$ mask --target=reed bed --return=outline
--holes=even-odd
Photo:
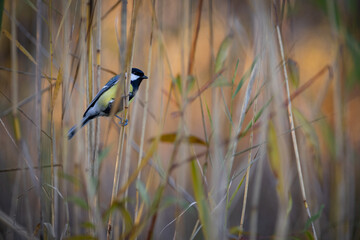
[[[78,0],[56,1],[13,0],[0,2],[0,144],[0,239],[350,239],[360,239],[360,199],[358,179],[360,141],[359,106],[360,102],[359,85],[360,73],[359,4],[355,1],[235,1],[205,0],[189,1],[139,0]],[[67,140],[67,131],[81,120],[83,112],[99,90],[111,77],[122,72],[130,74],[132,66],[142,69],[149,78],[143,82],[132,105],[125,101],[125,110],[118,115],[130,123],[126,126],[120,125],[114,115],[93,120],[77,133],[73,139]],[[128,95],[130,80],[126,79],[117,89],[119,94]]]

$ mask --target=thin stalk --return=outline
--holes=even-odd
[[[37,9],[38,9],[36,21],[36,63],[37,61],[36,70],[36,74],[35,95],[36,97],[35,106],[36,123],[37,127],[36,134],[37,156],[37,163],[40,168],[41,165],[41,137],[42,115],[42,110],[41,106],[42,100],[42,94],[40,94],[41,90],[41,37],[42,35],[41,18],[40,14],[42,1],[41,0],[37,0]],[[43,195],[40,190],[40,213],[39,211],[40,217],[40,238],[42,237],[43,231],[43,214],[42,209],[43,211],[44,202]],[[41,190],[42,178],[42,174],[40,174],[39,188]]]
[[[127,70],[127,76],[130,76],[132,67],[135,49],[136,22],[139,9],[142,2],[133,1],[130,28],[129,38],[128,40],[127,57],[125,65]],[[131,147],[130,142],[132,141],[127,141],[126,148],[126,154],[125,158],[124,171],[123,175],[122,182],[125,183],[129,175],[131,157],[130,159]],[[133,137],[135,132],[135,122],[137,118],[138,110],[138,105],[135,104],[133,114],[134,124],[131,125],[130,134],[126,134],[130,140],[134,138]],[[126,78],[126,87],[124,90],[125,96],[127,96],[130,83],[130,78]],[[124,118],[127,119],[127,108],[129,104],[128,102],[128,98],[126,98],[125,105]],[[127,198],[129,188],[127,188],[124,194],[124,198]],[[125,230],[125,221],[123,221],[123,233]],[[128,202],[125,202],[125,208],[127,208]],[[127,130],[128,128],[124,129]]]
[[[197,42],[199,34],[200,29],[201,17],[202,10],[203,0],[199,0],[197,12],[196,17],[196,25],[192,43],[190,52],[189,61],[188,71],[188,75],[191,75],[193,72],[194,65],[195,61],[195,57]],[[186,82],[185,80],[184,82]]]
[[[311,214],[307,201],[303,176],[300,160],[299,152],[298,147],[296,136],[293,116],[292,112],[292,108],[290,94],[288,79],[288,76],[286,66],[284,51],[283,47],[282,38],[279,25],[277,25],[276,28],[280,52],[282,60],[282,64],[285,80],[287,97],[288,99],[288,105],[287,107],[290,126],[291,130],[291,134],[293,143],[294,151],[296,160],[297,170],[299,178],[300,186],[304,205],[308,215],[308,218],[311,219]],[[315,240],[317,240],[317,236],[316,231],[314,224],[312,220],[311,224],[314,237]]]
[[[124,140],[124,135],[126,134],[122,133],[126,130],[124,128],[120,128],[120,140],[119,138],[117,149],[118,149],[116,157],[115,167],[115,171],[114,175],[113,184],[112,194],[111,201],[110,205],[111,205],[115,202],[118,190],[120,177],[120,173],[122,162],[122,152]],[[111,213],[109,216],[107,232],[107,239],[109,240],[111,236],[112,228],[113,217]]]
[[[101,27],[102,21],[101,15],[102,9],[102,0],[98,0],[97,3],[97,12],[96,33],[96,71],[97,69],[96,87],[98,92],[100,90],[101,74],[101,46],[102,42],[101,40],[102,34],[101,36],[102,25]],[[95,163],[94,169],[95,177],[98,178],[99,170],[100,166],[98,165],[99,163],[99,159],[98,154],[100,142],[100,120],[99,122],[97,118],[96,123],[96,128],[95,147],[93,155],[94,155],[96,165]]]
[[[250,240],[253,240],[258,239],[257,232],[258,222],[259,214],[258,216],[259,209],[259,205],[261,190],[261,186],[264,166],[265,164],[263,160],[266,154],[266,148],[262,147],[260,149],[259,157],[259,161],[257,165],[255,178],[254,181],[254,185],[251,205],[250,216]],[[263,117],[265,124],[262,125],[260,140],[260,142],[266,139],[266,135],[268,124],[268,120],[269,113],[268,109],[265,109],[265,111],[263,115],[265,117]]]
[[[11,89],[12,109],[12,113],[14,118],[15,134],[16,140],[20,140],[20,132],[17,133],[16,131],[19,130],[16,126],[18,125],[18,121],[19,121],[17,114],[18,94],[18,65],[17,48],[16,44],[17,36],[17,31],[14,19],[15,19],[16,13],[16,0],[15,0],[11,2],[11,15],[12,19],[11,24],[11,32],[12,36],[11,47],[11,62],[12,70],[13,70],[11,74]]]
[[[50,140],[51,149],[50,147],[50,164],[51,166],[50,171],[50,175],[49,184],[53,186],[54,182],[54,153],[55,135],[54,131],[53,114],[53,108],[54,107],[50,106],[48,120],[49,118],[49,126],[51,139]],[[52,0],[49,0],[49,40],[50,62],[50,78],[51,80],[53,74],[52,70],[53,66],[53,54],[54,56],[53,50],[52,29]],[[55,208],[55,201],[51,200],[50,207],[51,210],[50,215],[52,226],[54,226],[55,220],[54,212]],[[54,199],[54,190],[51,188],[47,188],[50,192],[51,199],[53,199]],[[53,99],[53,95],[52,97],[53,92],[52,85],[50,85],[50,99]]]
[[[250,150],[248,156],[248,165],[246,171],[245,187],[243,199],[243,203],[241,217],[239,229],[239,237],[244,236],[243,231],[244,233],[244,224],[245,214],[247,203],[248,194],[249,182],[251,164],[252,154],[252,150]],[[256,98],[254,103],[253,112],[252,124],[249,142],[249,148],[252,148],[253,146],[254,125],[257,108],[257,101],[258,99]],[[259,83],[259,78],[258,78],[256,86],[256,92],[258,91]]]
[[[129,76],[131,75],[131,71],[134,53],[135,47],[135,43],[136,23],[136,19],[137,13],[139,6],[140,3],[136,5],[136,1],[133,1],[132,16],[130,30],[130,34],[129,38],[132,38],[128,41],[129,45],[129,48],[131,45],[131,50],[129,51],[128,49],[128,54],[130,54],[130,60],[128,57],[127,62],[129,66],[127,75]],[[130,145],[130,141],[127,141],[126,150],[125,166],[124,167],[123,181],[121,182],[125,182],[128,177],[129,173],[130,163],[130,151],[131,153]],[[134,124],[131,125],[130,135],[129,139],[132,139],[134,132]],[[125,90],[125,97],[128,93],[128,87],[130,84],[129,78],[127,78],[127,87]],[[135,114],[134,117],[134,121],[136,121],[136,109],[134,109],[133,113]],[[127,110],[126,112],[127,107],[125,107],[125,114],[124,118],[126,119],[128,117],[126,116]],[[128,191],[127,189],[125,193],[125,198],[127,197]],[[128,101],[126,101],[126,105],[124,106],[128,106]],[[128,98],[125,99],[128,100]],[[127,203],[124,204],[127,205]]]
[[[13,230],[18,234],[24,238],[25,239],[33,239],[34,235],[28,232],[27,231],[27,230],[18,223],[14,221],[7,215],[2,211],[0,209],[0,222],[4,223],[6,225]]]
[[[21,141],[20,125],[19,121],[17,108],[18,102],[18,73],[17,75],[18,67],[17,48],[16,44],[17,38],[17,31],[14,19],[15,19],[16,15],[16,2],[15,0],[11,2],[11,32],[12,36],[11,43],[11,66],[12,70],[11,77],[11,93],[12,111],[15,136],[16,141]],[[0,218],[4,223],[11,222],[11,223],[16,221],[16,209],[18,205],[14,204],[18,194],[19,190],[19,184],[21,176],[20,172],[15,175],[15,179],[13,189],[11,200],[10,217],[14,216],[14,218],[9,221],[3,219],[7,217],[4,213]],[[10,240],[14,238],[14,234],[12,230],[9,236]],[[17,158],[17,163],[18,167],[21,167],[21,162]],[[2,121],[1,122],[6,130],[5,126]],[[8,226],[12,229],[12,224]]]
[[[121,127],[119,138],[117,155],[116,157],[115,170],[113,182],[113,186],[111,198],[111,206],[116,199],[119,187],[120,176],[122,161],[123,149],[125,134],[125,127]],[[127,32],[127,0],[123,0],[121,10],[121,37],[119,45],[120,47],[120,68],[124,73],[126,69],[125,64],[126,51],[127,44],[126,40]],[[107,235],[107,239],[109,240],[111,236],[113,218],[112,214],[110,214],[108,222]],[[127,87],[126,81],[123,81],[124,85],[122,86],[121,81],[117,91],[126,96],[126,85]],[[114,109],[117,108],[117,104],[120,104],[120,100],[116,100],[114,105]],[[127,110],[126,107],[124,111],[123,117],[126,118]],[[125,94],[121,92],[121,87],[124,87]],[[125,106],[127,106],[125,102]]]
[[[208,16],[209,24],[209,46],[210,54],[209,73],[209,78],[213,80],[214,70],[215,57],[214,50],[214,34],[213,15],[213,0],[209,0],[209,18]],[[211,101],[213,106],[215,102],[215,94],[216,88],[212,88],[212,95],[211,93],[212,98]]]
[[[93,87],[93,68],[92,55],[93,55],[92,51],[92,47],[93,28],[91,27],[92,23],[91,12],[92,14],[93,8],[92,10],[93,5],[92,0],[88,0],[86,4],[86,26],[87,32],[86,36],[87,36],[85,40],[87,45],[86,57],[87,63],[87,78],[86,85],[87,89],[86,93],[87,103],[90,103],[93,98],[94,94]],[[94,176],[94,161],[93,150],[95,147],[93,143],[95,131],[94,133],[94,121],[90,121],[88,125],[87,132],[87,159],[88,175]]]
[[[146,81],[145,92],[144,109],[143,114],[143,118],[141,130],[140,144],[140,148],[138,156],[138,162],[137,167],[139,168],[144,150],[145,135],[146,127],[148,106],[149,96],[149,91],[150,81],[148,80]],[[152,19],[152,25],[151,29],[150,40],[148,58],[148,64],[147,71],[146,73],[149,79],[151,79],[151,64],[153,43],[154,21],[155,21],[153,16]],[[134,219],[138,219],[139,203],[139,193],[140,192],[136,191],[136,199]],[[137,180],[138,182],[141,178],[141,170],[138,175]],[[152,0],[152,4],[154,9],[155,8],[156,0]]]

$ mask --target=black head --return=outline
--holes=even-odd
[[[143,74],[145,73],[141,70],[137,68],[132,68],[132,75],[134,75],[138,76],[141,80],[144,79],[148,79],[148,77]]]
[[[138,90],[141,83],[143,79],[148,79],[148,78],[145,74],[144,76],[144,72],[137,68],[132,68],[131,77],[131,81],[132,89],[130,93],[129,94],[129,100],[131,100],[135,95]]]

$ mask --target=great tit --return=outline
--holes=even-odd
[[[79,125],[76,125],[71,128],[68,133],[68,139],[70,139],[74,136],[78,129],[82,127],[86,124],[91,120],[100,116],[109,116],[116,98],[116,96],[118,89],[119,80],[121,80],[121,74],[119,74],[110,79],[106,85],[99,91],[90,104],[83,115],[83,117]],[[132,68],[130,79],[130,88],[128,98],[129,96],[129,102],[131,102],[135,96],[143,79],[148,79],[141,70],[136,68]],[[123,109],[123,98],[121,98],[118,107],[117,111],[114,112],[119,114]],[[126,125],[128,121],[124,121],[126,122],[121,124]],[[125,79],[127,74],[125,72]],[[121,89],[122,85],[119,86]],[[116,114],[115,116],[119,118]]]

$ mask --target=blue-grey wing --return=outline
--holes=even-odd
[[[97,94],[91,102],[85,112],[83,116],[84,118],[89,109],[93,107],[98,99],[102,96],[101,95],[117,83],[120,79],[120,76],[122,75],[117,75],[113,77],[106,83],[106,84]]]

